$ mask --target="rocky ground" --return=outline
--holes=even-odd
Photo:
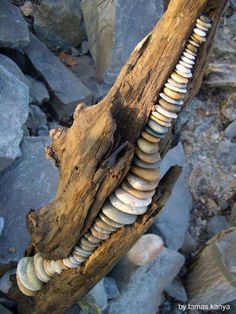
[[[104,97],[136,44],[151,30],[163,13],[163,4],[161,0],[151,0],[148,7],[141,1],[96,1],[92,4],[90,0],[50,1],[20,1],[0,0],[0,85],[1,89],[0,100],[0,210],[0,313],[10,313],[15,310],[15,304],[6,297],[10,286],[9,275],[14,273],[17,262],[23,255],[30,238],[25,226],[25,215],[31,208],[38,209],[52,200],[55,196],[58,179],[58,171],[52,162],[44,158],[44,148],[50,143],[49,131],[54,128],[70,125],[72,114],[77,104],[82,101],[92,105]],[[114,314],[122,312],[126,314],[182,313],[178,308],[178,304],[188,304],[188,297],[184,284],[189,259],[207,240],[220,231],[236,224],[236,88],[235,82],[236,52],[236,6],[234,0],[230,2],[218,30],[201,90],[192,102],[181,114],[181,123],[182,127],[180,143],[167,154],[162,162],[161,169],[162,176],[173,165],[177,164],[183,167],[182,173],[164,210],[148,232],[159,236],[163,239],[165,247],[160,256],[147,265],[141,266],[134,265],[125,256],[108,275],[91,290],[89,294],[67,313],[95,313]],[[137,19],[145,22],[137,24]]]

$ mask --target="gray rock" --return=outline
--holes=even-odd
[[[4,226],[4,221],[3,217],[0,217],[0,237],[3,230]]]
[[[0,305],[0,313],[3,314],[13,314],[13,312],[8,309],[1,304]]]
[[[107,307],[108,305],[107,301],[107,297],[104,285],[104,279],[103,279],[98,283],[97,283],[89,293],[78,302],[78,303],[82,310],[87,310],[92,314],[102,313]]]
[[[184,262],[184,258],[181,254],[169,249],[164,249],[160,256],[153,262],[151,264],[140,267],[136,267],[127,263],[126,258],[120,261],[112,272],[116,279],[121,294],[117,299],[110,301],[109,309],[104,313],[115,314],[121,313],[130,314],[153,314],[157,312],[162,299],[162,293],[170,284],[181,268]]]
[[[53,1],[55,0],[43,0],[38,9],[34,15],[34,27],[37,37],[41,39],[45,44],[51,48],[58,48],[56,47],[68,48],[71,46],[76,46],[80,43],[82,38],[81,27],[82,15],[80,7],[80,1],[74,0],[69,0],[65,1],[61,0]]]
[[[236,120],[234,121],[228,125],[224,132],[226,137],[231,138],[235,137],[236,135]]]
[[[37,135],[41,135],[39,133],[43,130],[48,133],[47,119],[45,113],[36,105],[30,105],[29,108],[29,115],[25,125],[31,132],[31,134]]]
[[[229,139],[227,139],[225,140],[220,142],[216,150],[216,154],[218,158],[222,161],[222,163],[228,166],[235,164],[236,160],[236,143],[231,142]]]
[[[46,83],[51,93],[50,94],[53,98],[51,104],[56,114],[59,119],[63,118],[64,116],[68,116],[72,115],[76,107],[79,102],[84,102],[88,104],[91,104],[93,98],[93,94],[64,64],[41,42],[33,35],[31,33],[30,38],[30,44],[27,48],[23,49],[30,60],[35,69],[41,77]]]
[[[163,1],[157,0],[152,0],[147,3],[145,0],[136,0],[128,1],[122,0],[112,1],[108,0],[102,1],[98,1],[82,0],[81,3],[82,12],[84,17],[90,51],[96,65],[97,75],[100,81],[103,79],[107,84],[113,84],[121,68],[127,60],[134,48],[153,28],[163,14]]]
[[[1,65],[7,70],[20,80],[22,82],[28,85],[28,82],[25,76],[21,70],[15,62],[10,58],[2,54],[0,54],[0,65]]]
[[[16,306],[16,302],[12,300],[8,299],[4,297],[0,297],[0,304],[3,304],[1,305],[8,307],[6,308],[11,308]]]
[[[236,225],[236,203],[235,201],[232,207],[231,212],[231,213],[229,218],[230,222],[232,225]]]
[[[111,277],[104,277],[104,285],[107,296],[107,298],[108,300],[117,298],[120,294],[120,293],[117,286],[115,279]]]
[[[27,78],[28,84],[30,88],[30,103],[41,105],[49,100],[50,97],[47,89],[43,82],[39,81],[28,75],[26,76]]]
[[[1,213],[5,221],[5,226],[0,241],[0,266],[9,265],[16,263],[22,257],[30,239],[30,237],[26,229],[25,216],[30,209],[38,209],[53,200],[56,192],[58,177],[58,170],[54,165],[52,161],[46,159],[44,155],[45,146],[50,143],[49,137],[25,137],[21,145],[22,153],[22,157],[9,167],[0,177],[0,205]]]
[[[230,93],[223,102],[220,109],[222,114],[226,118],[230,121],[236,120],[236,105],[235,107],[236,99],[236,93]]]
[[[13,74],[6,69],[0,62],[0,91],[1,89],[0,98],[0,117],[1,121],[0,128],[0,171],[4,169],[10,165],[17,157],[21,156],[19,145],[23,137],[23,133],[22,126],[26,120],[28,115],[29,89],[27,85],[21,81]]]
[[[218,87],[225,88],[235,88],[236,86],[236,64],[228,63],[209,63],[209,64],[206,71],[205,76],[204,84],[211,88],[220,88]]]
[[[177,300],[182,302],[186,302],[188,298],[186,292],[186,291],[183,285],[178,277],[177,276],[165,290],[166,293],[173,298]]]
[[[223,230],[229,228],[230,225],[229,224],[224,216],[213,216],[208,223],[208,233],[209,237],[212,237]]]
[[[163,209],[160,215],[157,219],[155,223],[157,227],[160,231],[160,233],[167,247],[175,250],[179,250],[182,246],[184,242],[186,232],[188,228],[189,217],[192,206],[192,197],[190,193],[186,182],[186,178],[189,172],[189,167],[186,160],[183,148],[180,142],[176,147],[170,150],[165,157],[161,164],[161,175],[163,176],[166,171],[173,165],[177,164],[183,167],[182,172],[173,189],[172,194],[169,199],[166,205]]]
[[[196,241],[189,232],[188,230],[185,235],[184,243],[183,244],[181,248],[181,252],[182,251],[186,253],[192,253],[196,251],[197,247],[197,243]]]
[[[12,283],[10,279],[10,277],[11,275],[16,273],[16,269],[12,269],[8,271],[4,273],[4,274],[0,279],[0,291],[4,293],[5,294],[7,294],[12,285]]]
[[[27,46],[29,42],[29,34],[27,24],[21,14],[18,8],[12,4],[7,0],[0,0],[0,26],[1,24],[0,31],[0,47],[21,48]]]

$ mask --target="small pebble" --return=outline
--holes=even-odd
[[[142,236],[130,250],[127,254],[127,257],[130,262],[136,265],[141,266],[145,265],[151,262],[158,256],[159,256],[162,251],[164,246],[162,238],[156,235],[152,234],[147,234]]]

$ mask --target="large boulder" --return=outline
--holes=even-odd
[[[0,171],[9,166],[16,158],[21,156],[21,152],[19,146],[23,136],[22,126],[27,119],[29,107],[29,88],[23,81],[24,75],[13,61],[4,56],[0,56],[0,91],[1,89],[0,98],[0,117],[1,121],[0,128]]]
[[[36,35],[50,48],[55,48],[59,47],[66,48],[80,44],[82,37],[82,29],[81,27],[82,15],[80,7],[80,1],[76,0],[56,0],[58,1],[50,0],[43,0],[40,4],[37,10],[34,15],[34,27]]]
[[[152,0],[147,3],[145,0],[134,0],[130,1],[120,0],[112,1],[108,0],[102,1],[98,1],[82,0],[81,3],[82,12],[84,17],[86,30],[88,38],[89,48],[95,62],[98,80],[103,80],[109,84],[114,82],[120,70],[139,41],[141,41],[153,28],[163,14],[163,1],[157,0]]]
[[[120,292],[120,296],[114,300],[110,301],[109,310],[106,310],[105,313],[114,314],[118,314],[122,313],[129,314],[153,314],[158,312],[158,306],[160,305],[162,298],[162,292],[167,288],[178,273],[184,262],[184,258],[181,254],[169,249],[164,249],[160,256],[153,262],[147,265],[139,267],[130,264],[126,259],[122,259],[113,270],[111,274],[116,278]]]
[[[171,195],[169,199],[155,223],[163,238],[167,247],[175,250],[179,250],[184,242],[186,232],[188,228],[189,219],[190,215],[190,211],[192,208],[192,198],[187,184],[186,179],[189,173],[189,168],[181,142],[177,146],[168,152],[161,164],[161,176],[172,166],[176,164],[183,167],[182,172],[180,176],[175,185]]]
[[[0,0],[0,26],[1,24],[0,31],[0,47],[19,48],[26,47],[29,42],[29,33],[27,25],[18,8],[12,4],[9,0]]]
[[[38,209],[53,200],[56,190],[58,178],[58,171],[52,161],[46,159],[44,155],[45,146],[50,143],[49,137],[25,137],[21,145],[22,153],[22,157],[20,158],[5,171],[0,175],[0,206],[1,214],[4,219],[5,223],[2,234],[0,238],[0,272],[5,268],[12,266],[22,257],[30,239],[29,235],[26,228],[25,217],[30,209]]]
[[[43,43],[32,34],[30,36],[30,43],[28,47],[24,49],[25,52],[34,68],[42,80],[46,83],[52,97],[51,104],[56,115],[58,119],[62,119],[63,117],[72,115],[76,107],[79,102],[84,102],[91,105],[93,99],[93,95],[91,91],[61,62]]]

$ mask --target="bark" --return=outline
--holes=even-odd
[[[208,54],[219,18],[227,1],[217,0],[172,0],[164,16],[156,26],[136,48],[123,68],[113,87],[107,96],[99,103],[92,107],[79,106],[75,112],[73,125],[68,129],[55,131],[52,135],[53,142],[48,149],[48,156],[54,159],[60,170],[60,178],[56,198],[52,203],[37,211],[31,211],[28,216],[28,226],[32,236],[31,244],[28,250],[28,254],[32,254],[36,251],[41,251],[46,259],[58,259],[67,256],[75,244],[91,225],[106,198],[120,183],[128,172],[133,155],[135,142],[144,126],[151,111],[165,82],[173,70],[192,31],[193,25],[201,13],[207,13],[213,20],[213,25],[208,36],[208,40],[200,49],[193,75],[186,98],[188,103],[197,93],[201,83]],[[174,168],[161,183],[147,213],[138,219],[135,224],[123,228],[114,233],[109,240],[104,241],[84,265],[75,270],[69,270],[54,278],[33,298],[23,298],[21,294],[15,291],[14,298],[20,300],[19,306],[21,313],[62,313],[86,293],[103,277],[140,237],[151,224],[165,203],[170,193],[172,187],[179,173],[179,169]],[[167,152],[173,142],[173,130],[161,141],[160,150],[162,156]]]

